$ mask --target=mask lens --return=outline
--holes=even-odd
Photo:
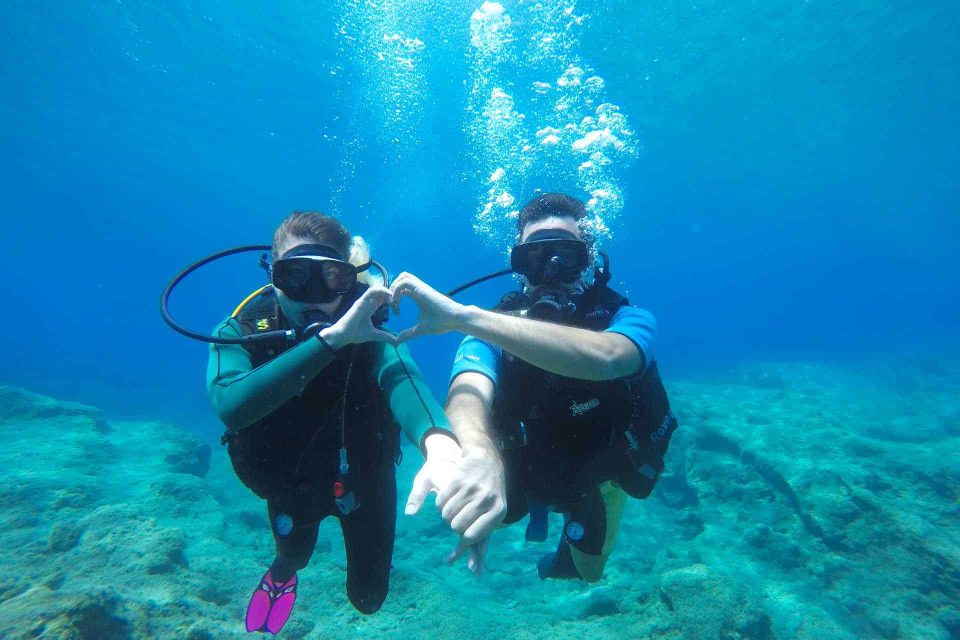
[[[536,286],[546,281],[572,283],[587,265],[588,253],[584,242],[577,240],[555,239],[557,240],[540,240],[519,245],[514,248],[511,255],[511,265],[513,270],[525,276],[530,283]]]
[[[336,291],[341,291],[351,288],[356,282],[357,273],[355,268],[347,264],[338,262],[324,261],[322,265],[324,281],[329,289]]]
[[[290,298],[299,302],[320,303],[332,301],[339,295],[348,291],[356,284],[357,271],[353,265],[331,259],[320,260],[300,256],[277,260],[273,266],[273,284]]]
[[[284,290],[301,288],[310,280],[310,270],[308,265],[301,261],[291,260],[285,260],[279,261],[274,265],[274,281],[277,286]]]

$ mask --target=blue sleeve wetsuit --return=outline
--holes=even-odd
[[[638,348],[643,358],[643,369],[637,373],[642,374],[655,359],[654,346],[656,331],[656,322],[652,314],[645,310],[636,307],[624,306],[619,309],[612,319],[606,332],[617,333],[629,338]],[[471,336],[465,336],[456,354],[450,377],[451,382],[459,374],[469,371],[479,373],[489,378],[496,388],[499,382],[500,363],[503,355],[500,347]]]

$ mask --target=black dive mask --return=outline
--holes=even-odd
[[[589,251],[585,242],[576,238],[572,233],[551,228],[533,233],[525,242],[514,247],[511,252],[511,270],[525,277],[530,285],[535,287],[543,284],[572,283],[576,281],[589,264]]]
[[[293,301],[304,303],[330,303],[339,296],[350,293],[356,287],[358,273],[369,268],[372,263],[367,263],[359,268],[343,260],[339,252],[328,246],[316,244],[297,245],[272,263],[271,276],[273,285]]]

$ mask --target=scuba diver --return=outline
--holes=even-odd
[[[394,304],[407,295],[420,309],[418,324],[398,335],[400,339],[456,331],[466,334],[453,363],[446,410],[463,452],[455,478],[437,497],[437,508],[461,539],[450,561],[469,551],[471,572],[482,570],[488,535],[502,522],[510,524],[529,514],[526,539],[542,541],[548,537],[548,511],[563,513],[564,525],[556,551],[541,558],[537,565],[540,578],[570,578],[593,582],[600,579],[614,544],[627,497],[647,498],[664,468],[664,456],[676,424],[654,360],[655,320],[649,312],[629,305],[628,300],[608,287],[609,265],[604,253],[602,265],[591,271],[592,243],[578,224],[587,216],[583,202],[564,194],[548,193],[536,197],[522,209],[517,220],[518,243],[511,251],[511,271],[522,276],[523,290],[506,294],[493,311],[458,304],[410,274],[400,274],[392,287]],[[427,492],[415,485],[405,512],[417,513]]]
[[[433,486],[443,486],[460,458],[460,450],[441,407],[433,398],[408,351],[382,326],[392,294],[385,287],[361,282],[375,262],[369,259],[365,242],[332,217],[316,212],[294,212],[276,228],[271,249],[272,261],[261,260],[270,273],[271,283],[255,292],[205,340],[211,343],[207,376],[208,395],[213,408],[226,427],[223,440],[238,478],[265,502],[277,553],[251,596],[245,616],[247,631],[278,633],[289,618],[296,596],[298,571],[306,567],[315,547],[320,522],[331,515],[340,522],[346,553],[346,591],[351,604],[364,615],[378,611],[387,595],[396,520],[396,465],[400,456],[400,429],[427,458],[419,477]],[[258,336],[285,335],[289,340],[259,340]],[[169,321],[165,300],[177,280],[164,293],[164,315]]]

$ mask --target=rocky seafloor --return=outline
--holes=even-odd
[[[617,547],[602,582],[538,581],[534,562],[554,544],[525,544],[522,525],[499,531],[492,540],[485,574],[479,578],[442,560],[455,541],[431,506],[417,517],[400,516],[390,596],[380,612],[367,618],[351,608],[344,593],[344,555],[336,522],[324,523],[311,566],[301,572],[297,607],[281,638],[556,638],[751,639],[959,639],[960,628],[960,367],[943,359],[901,358],[858,364],[751,364],[712,379],[667,382],[681,426],[671,446],[667,473],[649,500],[629,502]],[[223,449],[209,447],[179,427],[161,423],[107,421],[97,409],[47,398],[13,387],[0,387],[0,558],[0,637],[5,639],[242,638],[244,603],[272,556],[272,542],[262,504],[234,479]],[[400,471],[401,501],[416,469],[418,455],[410,448]]]

